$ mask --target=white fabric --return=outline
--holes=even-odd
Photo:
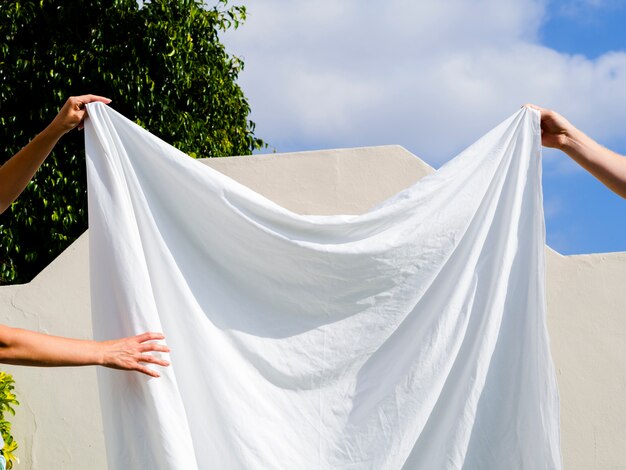
[[[89,186],[90,255],[94,336],[103,340],[148,331],[163,331],[171,348],[171,367],[158,369],[164,377],[154,380],[140,374],[100,369],[99,378],[109,465],[113,469],[429,469],[561,469],[557,389],[545,323],[545,279],[539,119],[536,110],[521,109],[443,167],[364,215],[302,216],[289,211],[205,165],[193,160],[100,103],[89,104],[86,139]]]

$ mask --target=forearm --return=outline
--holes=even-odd
[[[25,188],[37,170],[49,154],[63,134],[56,128],[49,126],[39,134],[21,150],[8,161],[0,167],[0,213],[4,212]]]
[[[622,197],[626,198],[626,157],[620,155],[610,150],[599,144],[579,130],[576,129],[570,132],[562,148],[563,151],[592,174],[610,189]]]
[[[0,362],[19,365],[42,366],[78,366],[103,364],[103,349],[101,344],[95,341],[72,339],[48,335],[11,327],[0,326]]]
[[[86,115],[85,104],[96,101],[102,102],[106,104],[110,103],[110,99],[95,95],[84,95],[76,97],[70,97],[50,124],[27,145],[0,168],[0,213],[4,212],[19,195],[27,185],[30,180],[61,137],[66,133],[78,126],[80,128]]]

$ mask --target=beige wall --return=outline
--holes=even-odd
[[[565,467],[569,470],[626,469],[626,294],[626,253],[619,253],[563,257],[548,248],[548,320],[561,397],[562,443]],[[362,213],[433,170],[400,146],[369,148],[205,160],[207,164],[236,179],[295,212],[310,214]],[[19,443],[20,469],[106,469],[95,369],[91,368],[69,369],[41,369],[8,366],[1,367],[14,374],[21,404],[13,421],[15,436]],[[27,285],[0,287],[0,323],[61,335],[85,338],[91,337],[91,322],[89,310],[88,243],[86,233]]]
[[[567,470],[626,469],[626,252],[575,256],[562,256],[548,248],[547,273],[548,322],[561,399],[562,445],[565,466]]]
[[[103,470],[107,468],[104,453],[99,399],[94,368],[61,368],[55,369],[22,367],[2,365],[1,369],[13,374],[16,384],[16,393],[21,404],[16,408],[16,417],[8,419],[13,423],[13,434],[19,445],[17,454],[20,459],[19,469],[47,470],[52,469],[82,469]],[[88,238],[84,234],[29,284],[0,287],[0,323],[51,334],[80,338],[91,338],[91,320],[89,294],[88,251]]]

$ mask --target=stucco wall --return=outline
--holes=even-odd
[[[571,470],[626,469],[626,287],[626,253],[574,256],[565,257],[547,248],[549,328],[561,395],[562,443],[565,468]],[[433,170],[400,146],[382,147],[205,160],[207,164],[228,175],[293,211],[310,214],[361,213],[406,187]],[[20,469],[106,469],[95,368],[44,369],[7,366],[1,368],[14,374],[21,403],[13,423],[15,436],[19,443]],[[86,233],[30,283],[25,285],[0,287],[0,322],[53,334],[83,338],[91,338],[91,320],[89,310],[88,241]]]
[[[626,469],[626,252],[575,256],[562,256],[549,249],[547,260],[547,282],[548,324],[559,386],[561,401],[562,446],[566,470]]]
[[[9,419],[13,424],[13,434],[19,445],[17,455],[21,459],[17,469],[90,469],[95,470],[106,469],[99,400],[95,368],[57,368],[53,369],[2,365],[1,369],[13,374],[16,384],[16,391],[20,404],[16,409],[16,417]],[[51,334],[87,339],[92,335],[89,293],[88,250],[88,239],[85,233],[32,281],[26,285],[6,286],[0,287],[0,323]]]

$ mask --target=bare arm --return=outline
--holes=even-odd
[[[533,105],[527,105],[541,112],[542,144],[547,147],[560,149],[593,175],[610,189],[626,199],[626,158],[604,147],[596,142],[574,126],[562,116],[556,112]]]
[[[0,325],[0,363],[35,366],[74,366],[97,365],[118,369],[138,371],[153,377],[160,377],[157,372],[147,367],[147,363],[165,366],[169,366],[168,362],[148,353],[153,352],[169,352],[169,347],[151,341],[165,339],[161,333],[146,333],[132,337],[102,342],[66,338],[48,335],[11,327]]]
[[[147,353],[154,352],[170,352],[168,347],[151,341],[165,339],[161,333],[144,333],[137,336],[102,342],[66,338],[42,334],[26,330],[0,325],[0,363],[37,366],[72,366],[99,365],[111,368],[138,371],[153,377],[159,377],[159,373],[145,366],[146,363],[168,366],[168,362]],[[0,213],[7,209],[23,190],[61,137],[66,133],[78,126],[80,128],[86,115],[84,104],[95,101],[110,103],[109,99],[94,95],[70,97],[53,121],[25,147],[0,168]]]
[[[94,95],[84,95],[82,96],[69,98],[54,120],[39,134],[0,168],[0,213],[4,212],[25,188],[37,170],[63,135],[77,126],[81,126],[86,114],[84,104],[94,101],[101,101],[109,104],[109,99]]]

